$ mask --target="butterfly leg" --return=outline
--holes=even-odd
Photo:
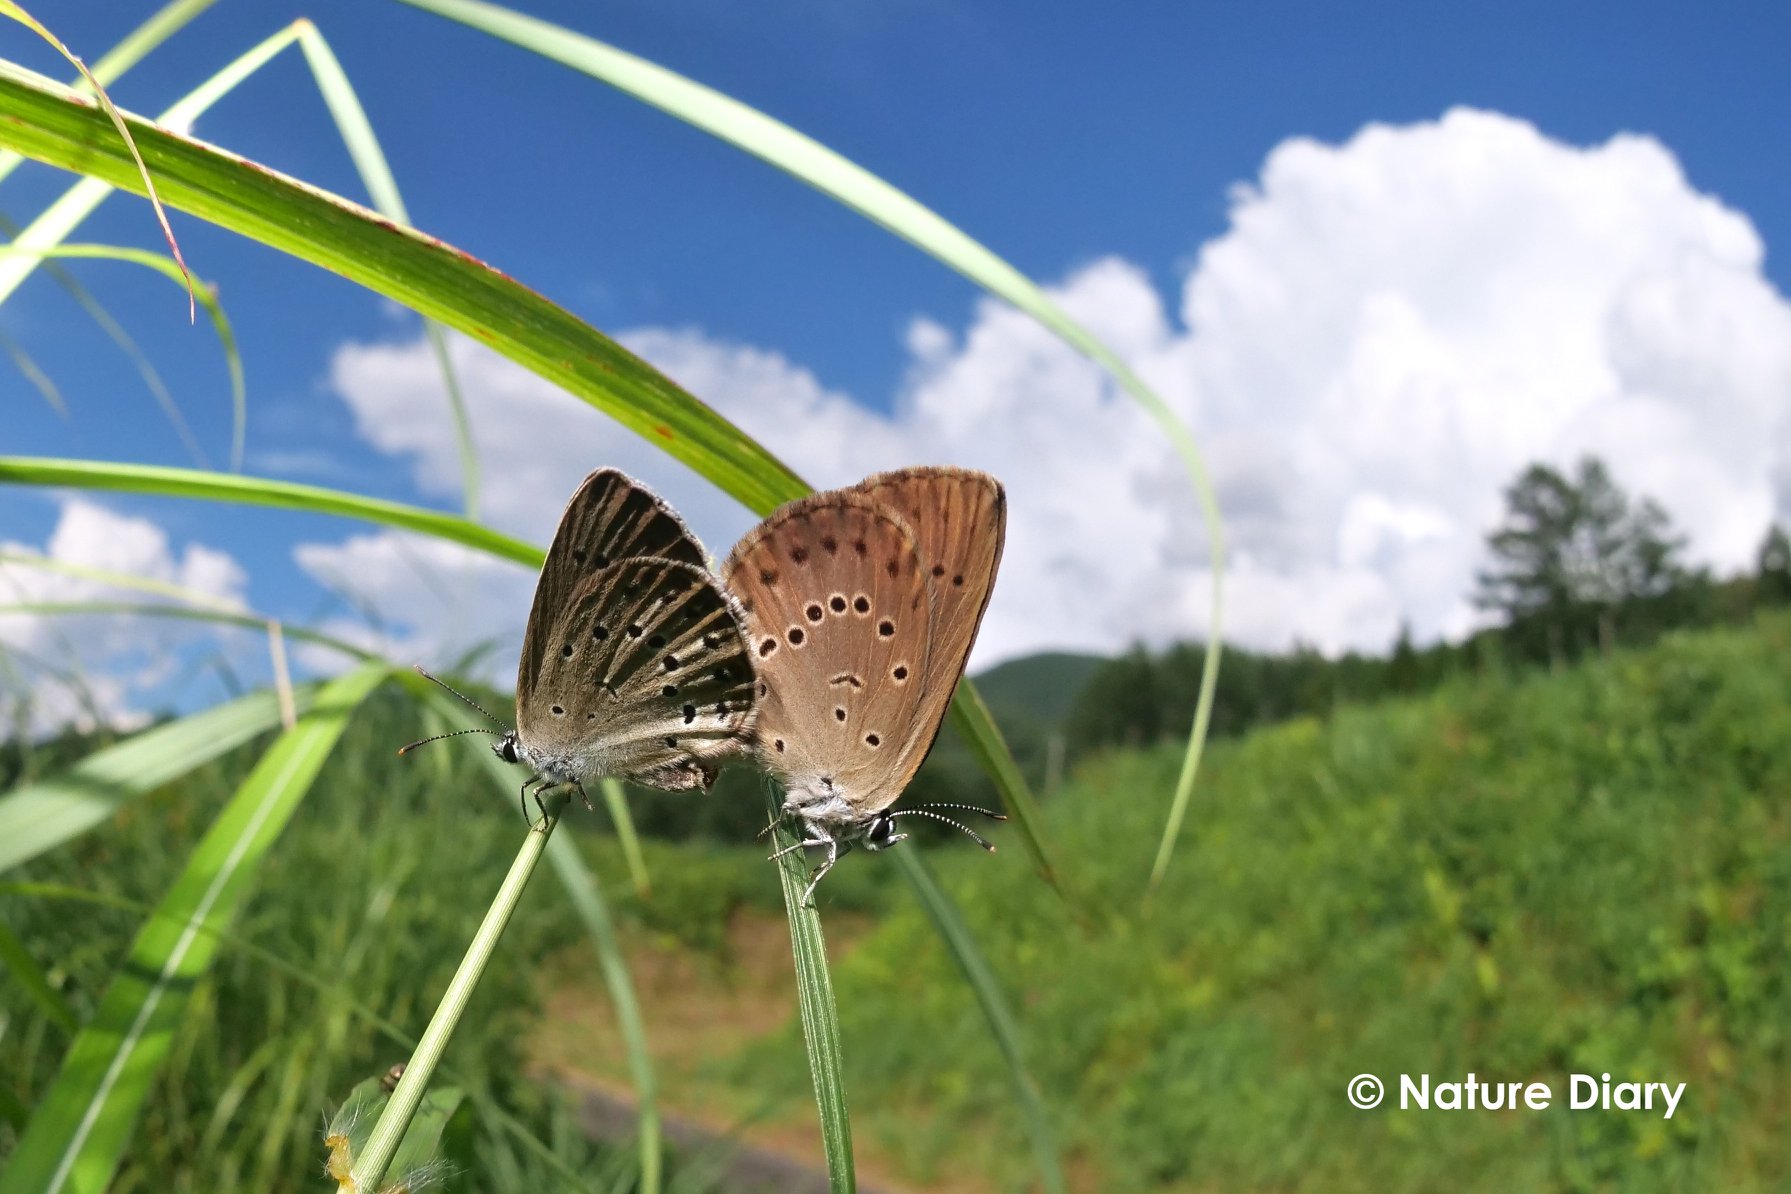
[[[526,822],[533,822],[527,811],[527,798],[530,788],[545,782],[537,775],[524,782],[519,790],[519,804],[520,810]]]
[[[843,850],[838,839],[827,839],[828,857],[813,873],[801,899],[801,906],[811,906],[813,894],[819,882],[833,867],[842,853],[849,852],[851,846],[850,842],[845,842]]]
[[[834,846],[833,839],[817,837],[810,839],[797,841],[791,845],[777,851],[766,860],[775,861],[806,846]]]
[[[573,785],[587,811],[595,811],[595,807],[591,801],[582,783],[582,782],[575,781]]]

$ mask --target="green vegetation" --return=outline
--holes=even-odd
[[[1779,1140],[1791,1068],[1791,814],[1774,795],[1791,788],[1791,615],[1777,612],[1749,627],[1687,634],[1558,674],[1459,678],[1426,695],[1291,721],[1215,747],[1178,866],[1139,918],[1148,855],[1180,756],[1172,746],[1105,753],[1080,766],[1046,811],[1095,920],[1084,924],[1042,888],[1019,852],[922,845],[1014,1002],[1027,1063],[1064,1147],[1072,1188],[1362,1189],[1775,1189],[1791,1177]],[[388,696],[365,706],[268,862],[233,935],[266,953],[228,944],[194,991],[115,1190],[307,1189],[322,1149],[316,1111],[409,1052],[353,1010],[359,1005],[417,1032],[514,848],[521,822],[512,806],[464,783],[464,742],[400,761],[391,748],[419,727],[414,706]],[[918,1184],[982,1175],[1001,1188],[1025,1188],[1035,1170],[1011,1071],[949,954],[889,858],[853,857],[828,883],[823,913],[872,913],[874,927],[834,967],[856,1137]],[[576,916],[551,882],[533,887],[448,1055],[445,1080],[476,1092],[473,1144],[458,1155],[467,1189],[558,1188],[556,1172],[486,1112],[508,1106],[584,1176],[626,1176],[635,1159],[582,1142],[564,1102],[530,1072],[547,975],[581,984],[571,1001],[595,1022],[610,1016],[590,965],[541,967],[542,958],[589,956]],[[79,903],[0,888],[0,911],[80,1017],[91,1011],[120,953],[254,753],[245,747],[9,877],[17,883],[70,885],[128,905]],[[782,917],[776,874],[759,847],[646,841],[652,897],[621,895],[625,865],[598,812],[569,818],[635,948],[703,957],[729,973],[728,925]],[[1487,1079],[1564,1082],[1574,1070],[1690,1083],[1675,1119],[1608,1113],[1406,1115],[1350,1109],[1343,1085],[1359,1071],[1461,1079],[1471,1070]],[[742,1027],[699,1078],[748,1110],[779,1098],[796,1123],[810,1083],[790,1006],[782,1029],[760,1039]],[[54,1072],[67,1035],[19,984],[0,986],[0,1105],[26,1107]],[[637,812],[713,798],[657,795],[632,801]],[[711,1018],[731,1012],[725,977]],[[667,1042],[648,1001],[648,1037]]]
[[[1134,916],[1164,795],[1180,761],[1173,748],[1109,753],[1084,766],[1047,812],[1085,894],[1110,916],[1083,926],[1014,868],[933,854],[1002,981],[1018,995],[1031,1065],[1084,1189],[1780,1190],[1791,1177],[1782,1137],[1791,1104],[1791,805],[1791,615],[1771,614],[1749,628],[1687,634],[1558,674],[1455,681],[1428,695],[1298,720],[1213,747],[1181,859],[1141,919]],[[902,1137],[924,1178],[970,1169],[1000,1173],[1017,1188],[1026,1173],[1026,1142],[997,1049],[918,908],[901,907],[835,972],[862,1132]],[[1366,1070],[1393,1085],[1397,1073],[1550,1082],[1558,1104],[1544,1114],[1356,1112],[1345,1100],[1345,1083]],[[1567,1076],[1576,1071],[1690,1084],[1676,1116],[1565,1111]]]

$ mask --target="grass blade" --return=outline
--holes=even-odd
[[[605,776],[600,785],[603,799],[622,849],[636,893],[643,899],[651,897],[651,883],[637,833],[621,784],[613,778]]]
[[[777,868],[790,929],[803,1033],[819,1115],[831,1194],[851,1194],[855,1189],[855,1170],[849,1113],[844,1080],[841,1035],[818,908],[803,903],[803,894],[809,880],[802,850],[792,850],[777,861]],[[782,817],[778,817],[772,838],[776,852],[790,848],[798,841]]]
[[[226,152],[146,123],[134,123],[138,143],[168,204],[332,271],[471,336],[563,388],[706,477],[750,508],[762,512],[808,491],[802,481],[767,450],[649,365],[556,305],[458,250],[351,203]],[[0,61],[0,106],[9,116],[0,126],[0,148],[14,148],[38,160],[94,176],[86,181],[136,190],[142,185],[104,119],[60,83]]]
[[[230,459],[232,472],[241,470],[246,422],[246,393],[242,363],[232,325],[223,310],[215,289],[200,279],[194,291],[198,302],[206,311],[225,357],[231,387],[233,419]],[[130,337],[104,309],[95,304],[89,313],[139,365],[139,370],[191,455],[204,467],[210,466],[174,399]],[[169,256],[131,247],[96,244],[67,244],[43,249],[8,248],[3,255],[17,253],[42,258],[118,260],[150,268],[180,285],[183,281],[178,264]],[[82,292],[74,296],[81,302]]]
[[[916,849],[892,851],[898,864],[972,990],[1009,1069],[1024,1117],[1042,1186],[1050,1194],[1063,1194],[1065,1187],[1050,1120],[1042,1098],[1025,1065],[1018,1028],[996,979],[949,896],[938,886]]]
[[[174,397],[159,372],[134,339],[117,319],[70,271],[52,262],[45,262],[41,267],[69,296],[119,349],[131,363],[166,416],[179,411]],[[226,349],[226,357],[232,368],[233,392],[241,395],[241,369],[232,338]],[[222,313],[214,297],[201,286],[200,301],[213,300],[206,306],[215,326]],[[0,217],[0,231],[15,237],[20,228],[4,217]],[[188,449],[197,464],[207,465],[204,455],[188,442]],[[182,418],[176,426],[176,432],[187,439]],[[42,254],[47,257],[62,255],[67,247]],[[161,258],[171,264],[172,258]]]
[[[169,248],[187,281],[190,308],[189,318],[197,318],[192,303],[192,281],[152,178],[138,149],[131,131],[119,110],[81,59],[76,56],[47,28],[14,0],[0,0],[0,13],[30,28],[58,51],[84,77],[135,163],[138,176]]]
[[[557,797],[550,797],[543,817],[529,827],[519,851],[417,1045],[351,1173],[347,1188],[353,1190],[381,1190],[381,1182],[422,1102],[430,1080],[553,833],[565,803],[565,789]],[[401,1190],[410,1186],[405,1173],[396,1175]]]
[[[85,615],[167,617],[226,625],[267,633],[270,627],[269,619],[253,615],[151,603],[103,602],[24,602],[0,604],[0,615],[15,613],[60,616],[78,616]],[[369,661],[381,658],[377,654],[319,631],[275,622],[285,637],[329,648],[361,661]]]
[[[0,332],[0,348],[12,361],[15,367],[33,388],[37,390],[54,412],[66,421],[69,417],[69,411],[59,389],[48,375],[24,349],[10,336]]]
[[[135,29],[91,66],[89,75],[103,86],[114,82],[217,0],[174,0]],[[0,151],[0,180],[4,178],[26,159],[22,155],[9,151]],[[87,92],[91,89],[86,77],[80,77],[71,86],[78,91]]]
[[[1004,738],[976,687],[967,678],[960,681],[950,710],[954,725],[973,755],[1001,792],[1004,805],[1041,875],[1054,887],[1062,891],[1062,885],[1046,853],[1042,816]]]
[[[419,532],[457,543],[537,569],[545,555],[540,549],[454,515],[331,489],[269,479],[171,467],[46,458],[0,457],[0,484],[30,484],[152,494],[265,506],[341,516]]]
[[[205,974],[218,946],[207,928],[227,926],[248,890],[257,865],[284,828],[358,704],[390,673],[383,665],[365,665],[328,684],[300,724],[274,742],[202,839],[151,920],[144,924],[92,1020],[73,1043],[52,1086],[41,1099],[0,1180],[0,1194],[60,1194],[64,1190],[98,1194],[108,1186],[193,985]]]
[[[0,874],[58,846],[111,817],[122,804],[164,785],[279,724],[278,702],[272,691],[255,693],[190,716],[149,729],[115,745],[94,752],[61,773],[11,790],[0,798]],[[315,685],[300,685],[294,692],[300,708],[308,707],[316,695]]]
[[[321,94],[376,210],[393,220],[408,225],[411,220],[379,141],[350,81],[320,31],[306,23],[299,35],[299,43]],[[425,332],[444,382],[462,471],[463,513],[470,519],[477,516],[480,471],[463,395],[449,356],[444,330],[433,320],[424,320]]]
[[[600,971],[611,999],[623,1040],[638,1107],[637,1126],[640,1167],[640,1188],[643,1194],[657,1194],[662,1184],[662,1127],[657,1102],[657,1080],[651,1052],[632,977],[601,888],[573,841],[563,834],[547,843],[547,857],[593,944]],[[509,804],[517,774],[488,751],[481,751],[482,760]],[[431,685],[425,693],[429,702],[450,719],[461,717],[465,710]]]

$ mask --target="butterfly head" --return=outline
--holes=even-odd
[[[497,742],[493,744],[494,754],[501,760],[507,763],[516,763],[522,761],[520,741],[517,731],[509,730],[501,736]]]
[[[886,813],[880,813],[867,825],[862,842],[864,848],[873,852],[893,846],[906,838],[908,834],[895,832],[895,823],[893,818]]]

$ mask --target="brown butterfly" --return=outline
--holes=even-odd
[[[805,845],[826,847],[828,854],[804,893],[805,901],[821,878],[855,842],[875,851],[904,840],[894,823],[901,816],[927,816],[952,824],[992,850],[983,837],[934,810],[947,807],[1002,817],[968,805],[932,805],[889,811],[929,753],[962,673],[991,592],[1005,536],[1005,495],[998,481],[984,473],[955,468],[917,468],[875,475],[854,487],[814,495],[781,507],[734,547],[721,573],[745,612],[749,651],[759,676],[754,740],[759,759],[785,786],[784,812],[802,824]]]
[[[570,785],[584,795],[584,781],[612,775],[667,789],[708,788],[714,781],[719,761],[747,744],[754,711],[754,670],[745,645],[739,604],[709,573],[701,546],[676,513],[649,490],[614,468],[590,473],[569,501],[540,574],[524,637],[517,682],[516,728],[501,735],[493,749],[502,760],[529,765],[535,774],[522,788]]]

